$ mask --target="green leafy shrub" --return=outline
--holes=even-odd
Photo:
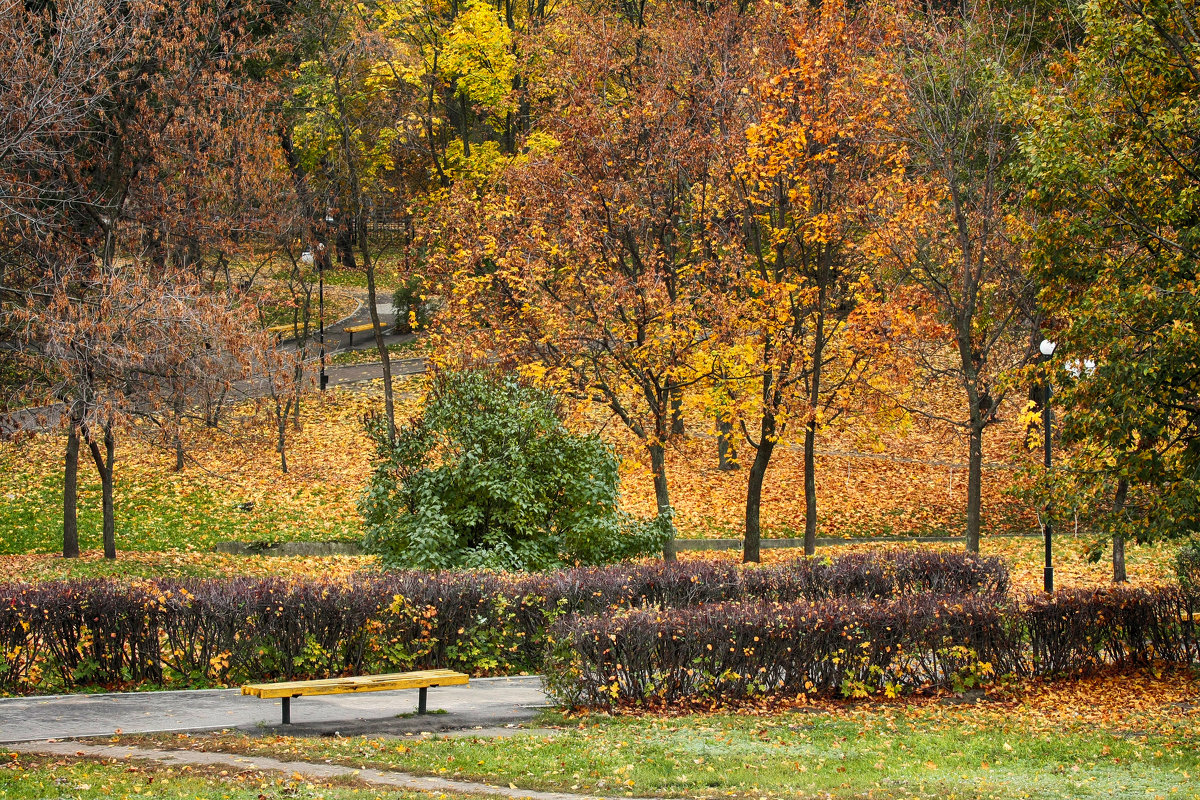
[[[1179,550],[1176,556],[1175,570],[1181,586],[1186,590],[1195,594],[1200,594],[1200,541],[1193,540]]]
[[[381,459],[361,503],[367,529],[366,546],[391,566],[437,568],[466,567],[523,570],[545,569],[566,564],[601,564],[656,550],[660,545],[660,529],[633,519],[618,508],[618,462],[610,447],[595,436],[578,436],[565,428],[555,396],[509,375],[475,370],[435,375],[422,414],[400,430],[392,445],[378,419],[367,423]]]
[[[425,298],[423,282],[420,276],[412,276],[393,291],[393,304],[396,314],[396,330],[401,333],[408,333],[423,330],[428,326],[430,318],[430,308],[428,300]]]

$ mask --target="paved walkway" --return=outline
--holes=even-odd
[[[281,701],[242,696],[237,689],[4,698],[0,698],[0,743],[141,733],[239,728],[255,731],[280,729]],[[447,712],[416,717],[417,690],[298,698],[292,701],[292,725],[284,729],[294,734],[398,734],[499,727],[532,719],[549,703],[538,676],[474,679],[466,686],[430,688],[428,708]]]
[[[62,743],[38,743],[12,747],[14,751],[65,757],[76,756],[100,759],[139,760],[175,766],[200,766],[226,768],[231,771],[273,771],[319,781],[334,779],[351,779],[373,786],[383,786],[421,792],[464,793],[536,800],[603,800],[603,796],[520,789],[513,785],[500,786],[476,782],[414,775],[410,773],[297,761],[285,761],[264,757],[189,750],[166,750],[109,745],[97,745],[66,742]],[[619,800],[639,800],[626,795]]]

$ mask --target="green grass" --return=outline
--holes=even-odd
[[[128,800],[132,798],[159,798],[163,800],[257,800],[283,798],[298,800],[365,800],[369,798],[385,797],[397,800],[428,800],[446,796],[351,785],[346,781],[327,784],[313,783],[274,773],[246,772],[233,766],[223,773],[217,769],[184,769],[150,766],[134,762],[128,763],[53,759],[31,756],[18,756],[0,763],[0,800]]]
[[[118,459],[114,491],[118,549],[140,551],[207,549],[219,541],[360,541],[362,532],[357,520],[314,520],[299,506],[258,503],[249,512],[237,508],[244,499],[234,483],[225,491],[171,479],[170,473],[156,474],[140,469],[127,469]],[[62,525],[62,474],[60,465],[30,465],[17,457],[20,451],[10,451],[7,455],[0,453],[0,554],[51,553],[61,549]],[[99,480],[81,454],[78,514],[80,545],[83,550],[101,547],[102,523]],[[313,503],[321,503],[321,494],[335,491],[317,483],[309,489]]]
[[[360,764],[537,789],[553,789],[576,792],[717,798],[730,795],[758,797],[815,795],[837,798],[969,798],[1200,797],[1200,758],[1194,738],[1134,735],[1089,728],[1059,730],[1001,716],[984,716],[935,707],[938,713],[907,715],[886,707],[865,713],[780,713],[764,716],[722,714],[668,718],[587,716],[574,720],[551,714],[537,724],[562,726],[555,736],[532,732],[501,741],[480,737],[261,741],[246,736],[217,745],[241,752],[287,752],[287,757]]]

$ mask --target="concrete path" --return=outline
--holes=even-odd
[[[254,731],[281,729],[296,735],[343,734],[399,734],[500,727],[533,719],[549,703],[538,676],[474,679],[466,686],[430,688],[428,708],[447,712],[416,716],[417,690],[299,698],[292,700],[292,726],[281,727],[281,701],[242,696],[239,689],[0,698],[0,743],[141,733],[239,728]]]
[[[300,776],[310,780],[350,779],[374,786],[385,786],[413,791],[465,793],[537,800],[606,800],[602,796],[519,789],[513,785],[501,786],[475,782],[414,775],[410,773],[351,767],[324,763],[285,761],[264,757],[186,750],[166,750],[109,745],[99,745],[66,742],[19,745],[10,749],[19,752],[67,757],[75,756],[88,758],[149,761],[172,766],[199,766],[220,768],[232,771],[271,771]],[[619,800],[640,800],[626,796]]]

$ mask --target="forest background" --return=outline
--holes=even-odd
[[[808,553],[822,534],[961,533],[973,551],[986,531],[1028,531],[1047,519],[1090,535],[1085,550],[1111,554],[1113,578],[1125,578],[1125,541],[1185,536],[1197,529],[1199,339],[1195,329],[1200,144],[1195,127],[1200,54],[1195,0],[1100,0],[1071,4],[765,3],[207,2],[0,0],[0,380],[18,439],[4,446],[5,552],[79,552],[80,458],[96,467],[101,545],[115,557],[119,518],[137,549],[207,546],[223,527],[268,538],[356,538],[355,503],[371,464],[359,417],[378,403],[389,438],[421,392],[395,379],[378,305],[390,292],[425,335],[418,348],[437,369],[487,364],[555,390],[573,427],[601,432],[623,457],[626,505],[670,533],[663,556],[675,557],[674,535],[737,534],[746,560],[759,561],[762,535],[801,535]],[[314,333],[325,282],[363,290],[383,379],[377,392],[318,400],[310,389],[324,354]],[[1046,471],[1037,456],[1051,386],[1061,466]],[[139,478],[119,486],[117,464]]]

